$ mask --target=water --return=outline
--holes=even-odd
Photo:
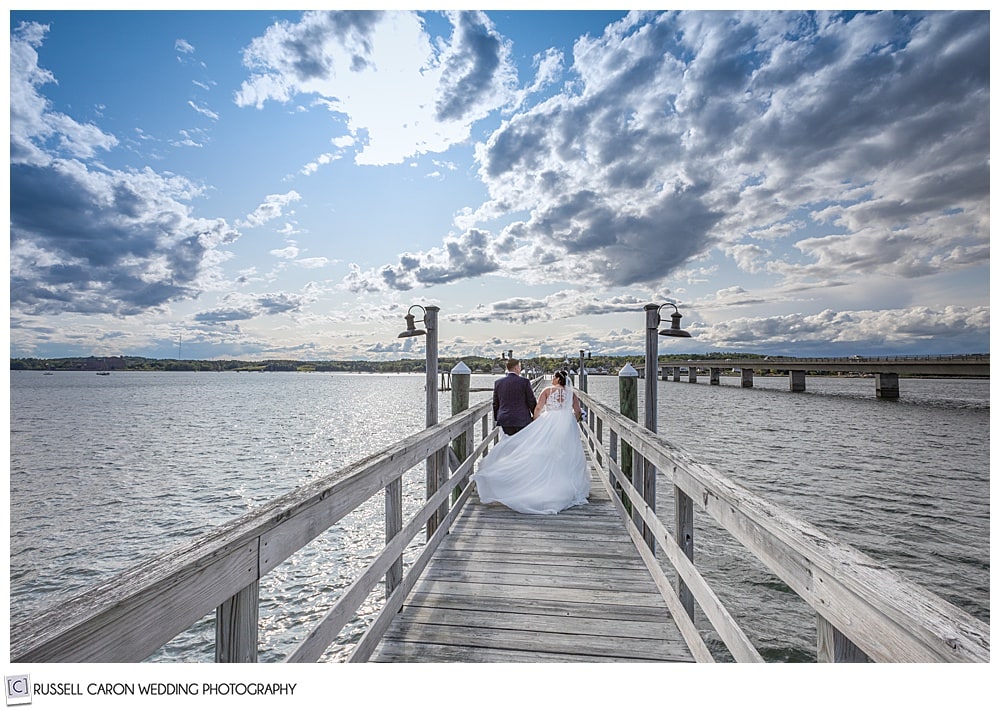
[[[699,460],[838,540],[853,546],[907,578],[989,623],[989,381],[902,379],[900,400],[876,400],[874,378],[808,378],[806,393],[789,393],[787,377],[755,377],[753,389],[742,389],[738,377],[724,378],[719,386],[708,386],[706,376],[697,385],[683,380],[658,383],[657,430]],[[814,660],[816,644],[815,613],[708,517],[695,509],[696,564],[767,660]],[[618,406],[617,378],[591,378],[589,392],[609,405]],[[657,486],[659,515],[673,530],[671,485]],[[640,420],[644,409],[644,388],[639,386]]]
[[[11,623],[70,597],[156,553],[163,552],[274,497],[338,469],[424,428],[424,379],[422,375],[191,373],[65,373],[11,372]],[[723,378],[723,385],[660,382],[658,429],[695,457],[831,535],[854,546],[988,623],[989,619],[989,382],[973,380],[902,380],[900,401],[876,401],[873,379],[808,378],[806,393],[789,394],[785,378],[757,378],[753,390],[739,388],[736,378]],[[282,660],[383,546],[382,500],[378,497],[261,580],[260,661]],[[803,603],[703,515],[696,514],[696,561],[724,601],[768,660],[809,660],[815,656],[815,617]],[[213,614],[150,657],[150,661],[212,661],[214,652]],[[323,660],[344,659],[381,603],[380,584]],[[423,469],[418,466],[404,478],[404,505],[412,512],[424,494]],[[592,376],[590,393],[617,407],[618,378]],[[441,419],[450,414],[450,392],[439,395]],[[472,387],[490,387],[494,376],[473,375]],[[671,500],[657,506],[670,529]],[[490,397],[485,390],[470,394],[473,405]]]

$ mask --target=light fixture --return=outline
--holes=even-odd
[[[671,327],[659,331],[659,335],[675,337],[692,337],[689,332],[681,329],[680,324],[682,316],[679,312],[676,305],[672,303],[665,303],[657,308],[657,318],[659,322],[659,310],[666,306],[670,306],[674,308],[674,312],[671,316]]]
[[[427,334],[426,331],[422,329],[417,329],[415,325],[415,317],[412,313],[413,308],[420,308],[424,316],[426,317],[426,311],[421,305],[414,305],[409,308],[405,317],[406,325],[406,329],[396,337],[402,338],[413,337]],[[424,322],[422,319],[420,322]]]

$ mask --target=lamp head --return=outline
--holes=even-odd
[[[419,306],[411,306],[405,317],[406,325],[406,329],[397,336],[399,338],[415,337],[416,336],[425,335],[426,331],[422,329],[417,329],[415,323],[415,316],[410,312],[415,307],[421,307]]]
[[[674,308],[674,312],[671,316],[671,327],[659,331],[659,335],[674,337],[691,337],[690,333],[680,328],[680,323],[682,316],[679,312],[675,304],[667,303],[659,308],[661,308],[668,305]]]

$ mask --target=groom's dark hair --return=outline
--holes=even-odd
[[[512,371],[520,365],[520,360],[512,358],[507,361],[506,366],[506,371]]]

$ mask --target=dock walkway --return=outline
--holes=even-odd
[[[600,480],[594,475],[589,503],[554,515],[524,515],[497,504],[485,505],[474,494],[423,574],[370,660],[381,662],[693,662],[693,658]]]
[[[316,607],[319,617],[284,661],[315,663],[335,644],[377,586],[384,583],[387,596],[346,661],[416,662],[716,662],[704,634],[719,640],[735,663],[765,661],[700,571],[694,545],[695,513],[719,526],[812,609],[816,618],[817,662],[990,662],[989,625],[740,485],[681,450],[648,427],[578,390],[589,415],[580,433],[591,466],[592,486],[589,503],[556,515],[530,516],[480,502],[467,479],[499,434],[489,423],[492,402],[486,400],[336,471],[291,489],[234,519],[136,565],[12,627],[9,653],[14,663],[138,663],[215,611],[215,661],[222,663],[258,662],[261,581],[304,547],[376,498],[384,504],[385,545],[338,596]],[[403,508],[404,475],[421,465],[427,494],[418,510]],[[667,509],[673,499],[672,532],[655,512]],[[696,609],[711,629],[693,624]],[[622,387],[635,395],[634,381]],[[405,566],[406,549],[416,552]]]

